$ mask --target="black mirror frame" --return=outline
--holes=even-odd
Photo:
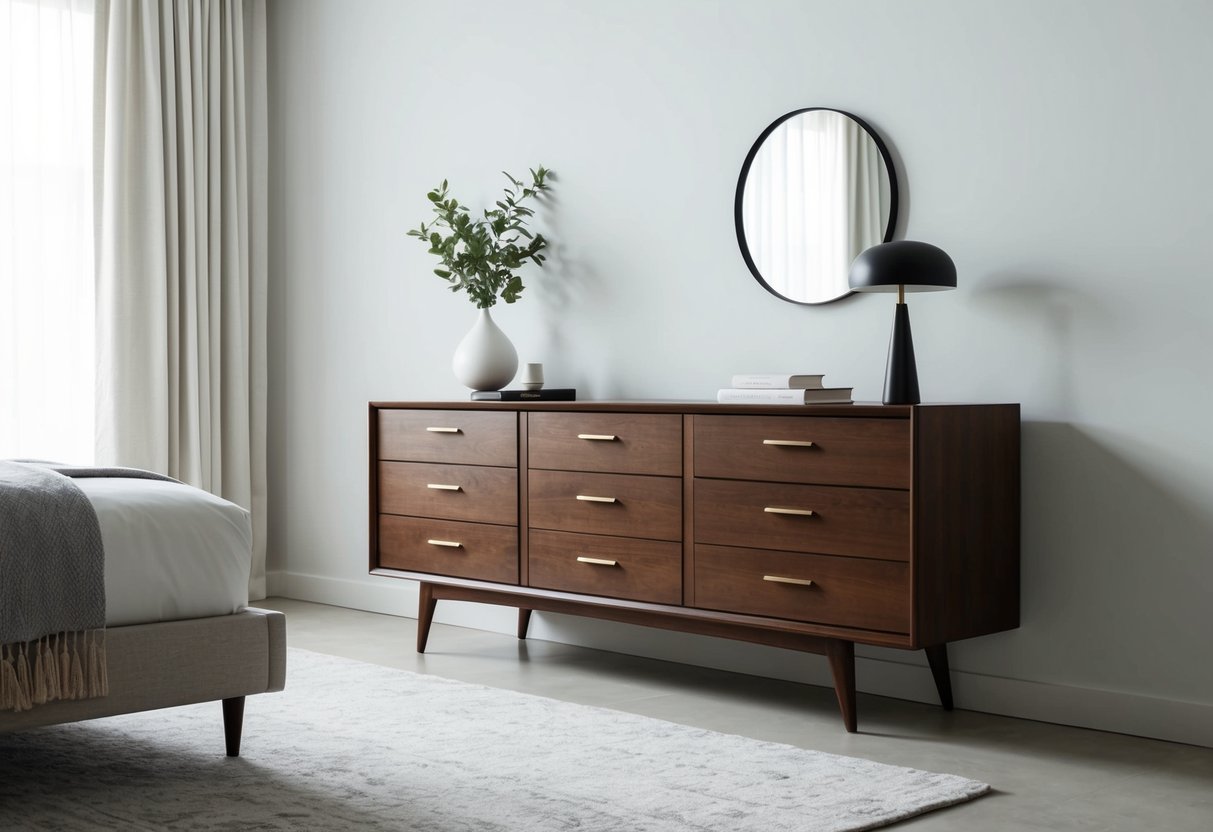
[[[757,138],[743,162],[735,195],[734,213],[736,234],[742,256],[752,275],[764,289],[782,300],[799,305],[812,306],[835,302],[853,294],[853,290],[825,301],[802,301],[789,298],[773,288],[762,275],[754,261],[746,241],[742,213],[742,203],[745,184],[754,159],[764,142],[773,131],[787,120],[807,112],[820,111],[836,112],[853,120],[871,137],[880,153],[888,172],[889,180],[890,203],[889,216],[882,243],[891,241],[896,226],[899,202],[897,174],[890,153],[880,135],[863,119],[849,112],[827,107],[810,107],[789,112],[772,122]]]

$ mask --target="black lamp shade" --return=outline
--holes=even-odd
[[[876,245],[865,250],[853,261],[848,278],[852,290],[866,292],[897,291],[900,285],[906,291],[935,291],[955,288],[957,284],[957,272],[952,259],[941,249],[925,242],[901,240]]]
[[[944,251],[935,246],[920,241],[893,241],[868,248],[853,261],[849,276],[852,290],[866,292],[913,291],[934,291],[955,288],[957,284],[955,264]],[[918,404],[921,400],[907,306],[899,293],[892,335],[890,339],[883,400],[887,404]]]

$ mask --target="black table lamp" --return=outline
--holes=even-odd
[[[889,348],[883,402],[887,404],[916,404],[921,402],[907,306],[903,297],[905,291],[938,291],[957,287],[956,268],[950,257],[940,248],[923,242],[904,240],[879,244],[865,250],[853,261],[849,276],[850,288],[860,292],[898,292],[898,300]]]

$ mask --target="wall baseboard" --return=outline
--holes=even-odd
[[[979,674],[953,670],[952,677],[956,708],[1209,747],[1213,747],[1213,705]],[[802,654],[786,650],[571,616],[536,613],[530,628],[530,637],[626,654],[822,686],[832,685],[826,662],[801,661]],[[418,587],[414,581],[381,579],[351,580],[280,571],[267,573],[269,595],[411,618],[416,618]],[[859,647],[856,660],[857,687],[861,692],[933,704],[939,700],[925,663],[864,655]],[[517,621],[513,608],[448,601],[437,606],[435,622],[514,635]]]

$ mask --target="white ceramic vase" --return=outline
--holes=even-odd
[[[515,376],[518,366],[517,352],[509,339],[493,320],[488,308],[480,309],[476,322],[454,351],[452,369],[459,382],[473,390],[498,390],[506,386]]]

